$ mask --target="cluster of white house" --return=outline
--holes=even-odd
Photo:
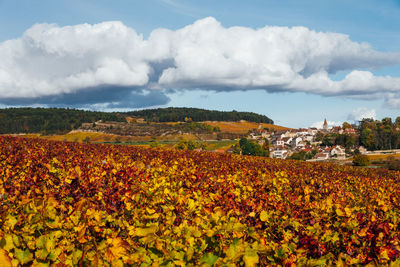
[[[268,131],[259,129],[259,130],[251,133],[249,137],[253,139],[259,139],[261,143],[266,137],[270,143],[270,157],[284,159],[292,155],[293,153],[302,151],[311,152],[316,149],[317,151],[312,161],[321,161],[333,158],[338,159],[346,159],[345,147],[340,146],[324,147],[320,146],[321,141],[316,141],[317,132],[321,131],[326,133],[331,132],[350,134],[356,134],[356,130],[351,128],[344,130],[339,127],[334,127],[329,130],[325,124],[323,130],[318,130],[317,128],[297,129],[292,130],[280,131],[273,133],[269,133]],[[360,152],[364,153],[364,148],[360,147]]]

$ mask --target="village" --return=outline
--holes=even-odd
[[[250,132],[248,138],[253,140],[257,140],[260,145],[263,145],[266,139],[269,141],[269,154],[271,158],[285,159],[289,158],[295,154],[299,154],[308,155],[306,161],[312,161],[345,160],[350,157],[351,157],[355,150],[362,154],[368,153],[364,147],[360,146],[354,147],[347,151],[344,146],[338,145],[327,146],[321,145],[322,141],[317,137],[329,134],[357,135],[358,133],[354,125],[344,129],[340,126],[329,128],[327,121],[325,120],[322,129],[312,128],[304,128],[281,131],[270,132],[268,129],[257,129]]]

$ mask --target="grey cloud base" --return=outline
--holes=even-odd
[[[38,24],[27,30],[21,38],[0,43],[0,103],[8,105],[25,104],[78,105],[99,105],[118,108],[135,108],[166,104],[169,100],[165,93],[167,89],[182,90],[198,89],[220,91],[263,89],[270,92],[304,92],[327,96],[344,96],[369,99],[383,98],[392,107],[400,107],[400,78],[388,76],[376,76],[370,71],[364,70],[400,64],[400,53],[385,53],[373,50],[368,44],[352,42],[346,34],[316,32],[303,27],[278,27],[268,26],[258,29],[239,27],[226,28],[213,18],[209,17],[198,21],[179,30],[155,29],[146,40],[134,30],[119,22],[105,22],[93,25],[86,24],[62,27],[52,24]],[[338,71],[344,71],[348,73],[343,80],[335,81],[330,77]]]
[[[64,93],[54,96],[32,97],[28,98],[18,97],[0,99],[0,101],[3,105],[10,106],[40,106],[63,107],[98,109],[104,110],[111,109],[120,109],[139,108],[164,105],[170,101],[169,97],[160,91],[139,90],[135,88],[128,87],[108,86],[100,86],[93,88],[83,88],[82,90],[72,93]]]

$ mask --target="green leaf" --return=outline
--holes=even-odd
[[[25,250],[17,249],[15,252],[15,256],[23,266],[25,264],[33,260],[33,256],[31,252],[27,249]]]
[[[20,239],[17,235],[13,235],[12,238],[13,242],[16,247],[20,247],[21,246]]]
[[[216,261],[217,261],[218,258],[219,257],[211,253],[207,253],[201,258],[201,262],[202,262],[210,266],[213,266]]]
[[[276,254],[279,259],[286,259],[287,256],[285,250],[282,248],[280,248],[280,249],[276,251]]]
[[[35,257],[40,260],[46,260],[47,257],[49,253],[44,247],[43,249],[37,250],[35,253]]]
[[[61,254],[62,251],[59,247],[55,249],[49,253],[48,258],[49,259],[53,261],[55,261],[60,254]]]
[[[36,247],[40,249],[44,248],[46,243],[46,237],[42,235],[43,236],[38,237],[36,240]]]
[[[233,242],[231,243],[229,247],[225,252],[228,258],[233,261],[236,262],[244,253],[244,247],[242,242],[243,241],[237,238],[234,238]]]
[[[336,232],[335,231],[333,238],[332,236],[331,242],[334,243],[337,241],[340,241],[340,238],[338,233]]]

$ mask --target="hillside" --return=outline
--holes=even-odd
[[[240,134],[245,134],[249,131],[255,129],[259,129],[260,127],[263,129],[267,129],[277,131],[285,130],[289,130],[292,128],[289,128],[277,125],[265,123],[260,123],[245,121],[234,122],[224,121],[206,121],[205,124],[215,127],[219,128],[221,132],[226,132]]]
[[[64,134],[70,131],[79,129],[112,134],[140,136],[158,136],[170,134],[187,133],[212,133],[219,130],[213,128],[212,123],[207,123],[209,126],[196,122],[215,121],[237,122],[243,130],[236,130],[232,133],[246,133],[252,127],[251,129],[257,128],[260,123],[271,125],[267,127],[275,127],[272,120],[265,116],[249,112],[223,112],[219,111],[190,108],[172,108],[145,110],[122,113],[97,112],[72,109],[52,108],[9,108],[5,109],[0,109],[0,134],[36,133],[45,134]],[[246,126],[239,121],[245,120],[250,123]],[[225,132],[229,132],[227,127],[223,127]],[[176,123],[186,121],[190,123]]]
[[[310,163],[226,154],[128,146],[58,142],[26,138],[0,137],[0,174],[2,178],[0,214],[0,262],[5,266],[19,265],[24,266],[55,265],[63,263],[73,266],[165,266],[354,266],[400,266],[399,197],[400,193],[399,172],[358,168],[320,163]]]
[[[126,121],[124,116],[118,115],[117,113],[97,112],[72,109],[54,108],[9,108],[5,109],[0,109],[0,134],[27,133],[58,134],[65,133],[78,128],[84,123],[92,123],[100,120],[105,121],[109,121],[122,122]]]
[[[196,122],[213,121],[234,121],[238,122],[244,120],[251,122],[264,123],[274,124],[273,120],[264,115],[257,114],[252,112],[244,112],[232,111],[228,112],[224,111],[209,110],[193,108],[180,108],[170,107],[168,108],[148,109],[123,113],[129,116],[133,116],[143,118],[149,121],[158,122],[176,122],[180,121],[182,122],[188,119]]]

